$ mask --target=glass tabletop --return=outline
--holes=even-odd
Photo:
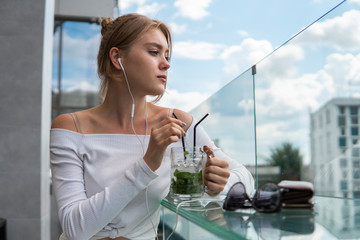
[[[223,200],[217,199],[198,200],[178,207],[170,199],[166,199],[161,202],[162,205],[170,210],[175,214],[176,212],[183,217],[212,233],[221,239],[292,239],[296,237],[300,239],[360,239],[360,200],[337,198],[323,197],[317,196],[313,198],[314,205],[314,209],[283,209],[279,212],[275,213],[258,213],[252,209],[247,209],[232,211],[226,211],[222,209],[222,204]]]

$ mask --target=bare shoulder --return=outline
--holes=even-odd
[[[187,131],[187,129],[192,123],[193,119],[192,115],[191,115],[188,113],[178,109],[174,109],[174,112],[178,118],[179,119],[184,122],[185,122],[187,126],[186,129]]]
[[[69,130],[74,131],[76,131],[76,128],[73,117],[69,114],[62,114],[58,116],[53,120],[51,127],[52,129],[57,128]]]

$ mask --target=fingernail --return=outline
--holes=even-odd
[[[184,122],[181,122],[181,123],[184,127],[188,125]]]

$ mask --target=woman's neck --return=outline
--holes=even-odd
[[[101,111],[105,116],[110,118],[119,122],[120,125],[125,126],[131,123],[130,121],[133,113],[134,122],[142,122],[145,120],[146,116],[147,107],[145,106],[149,103],[146,103],[146,96],[141,96],[141,97],[134,95],[134,102],[126,88],[116,88],[118,89],[112,88],[113,89],[109,89],[103,103],[100,106]]]

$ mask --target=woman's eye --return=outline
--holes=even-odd
[[[148,52],[152,55],[156,55],[160,52],[156,51],[150,51]]]

